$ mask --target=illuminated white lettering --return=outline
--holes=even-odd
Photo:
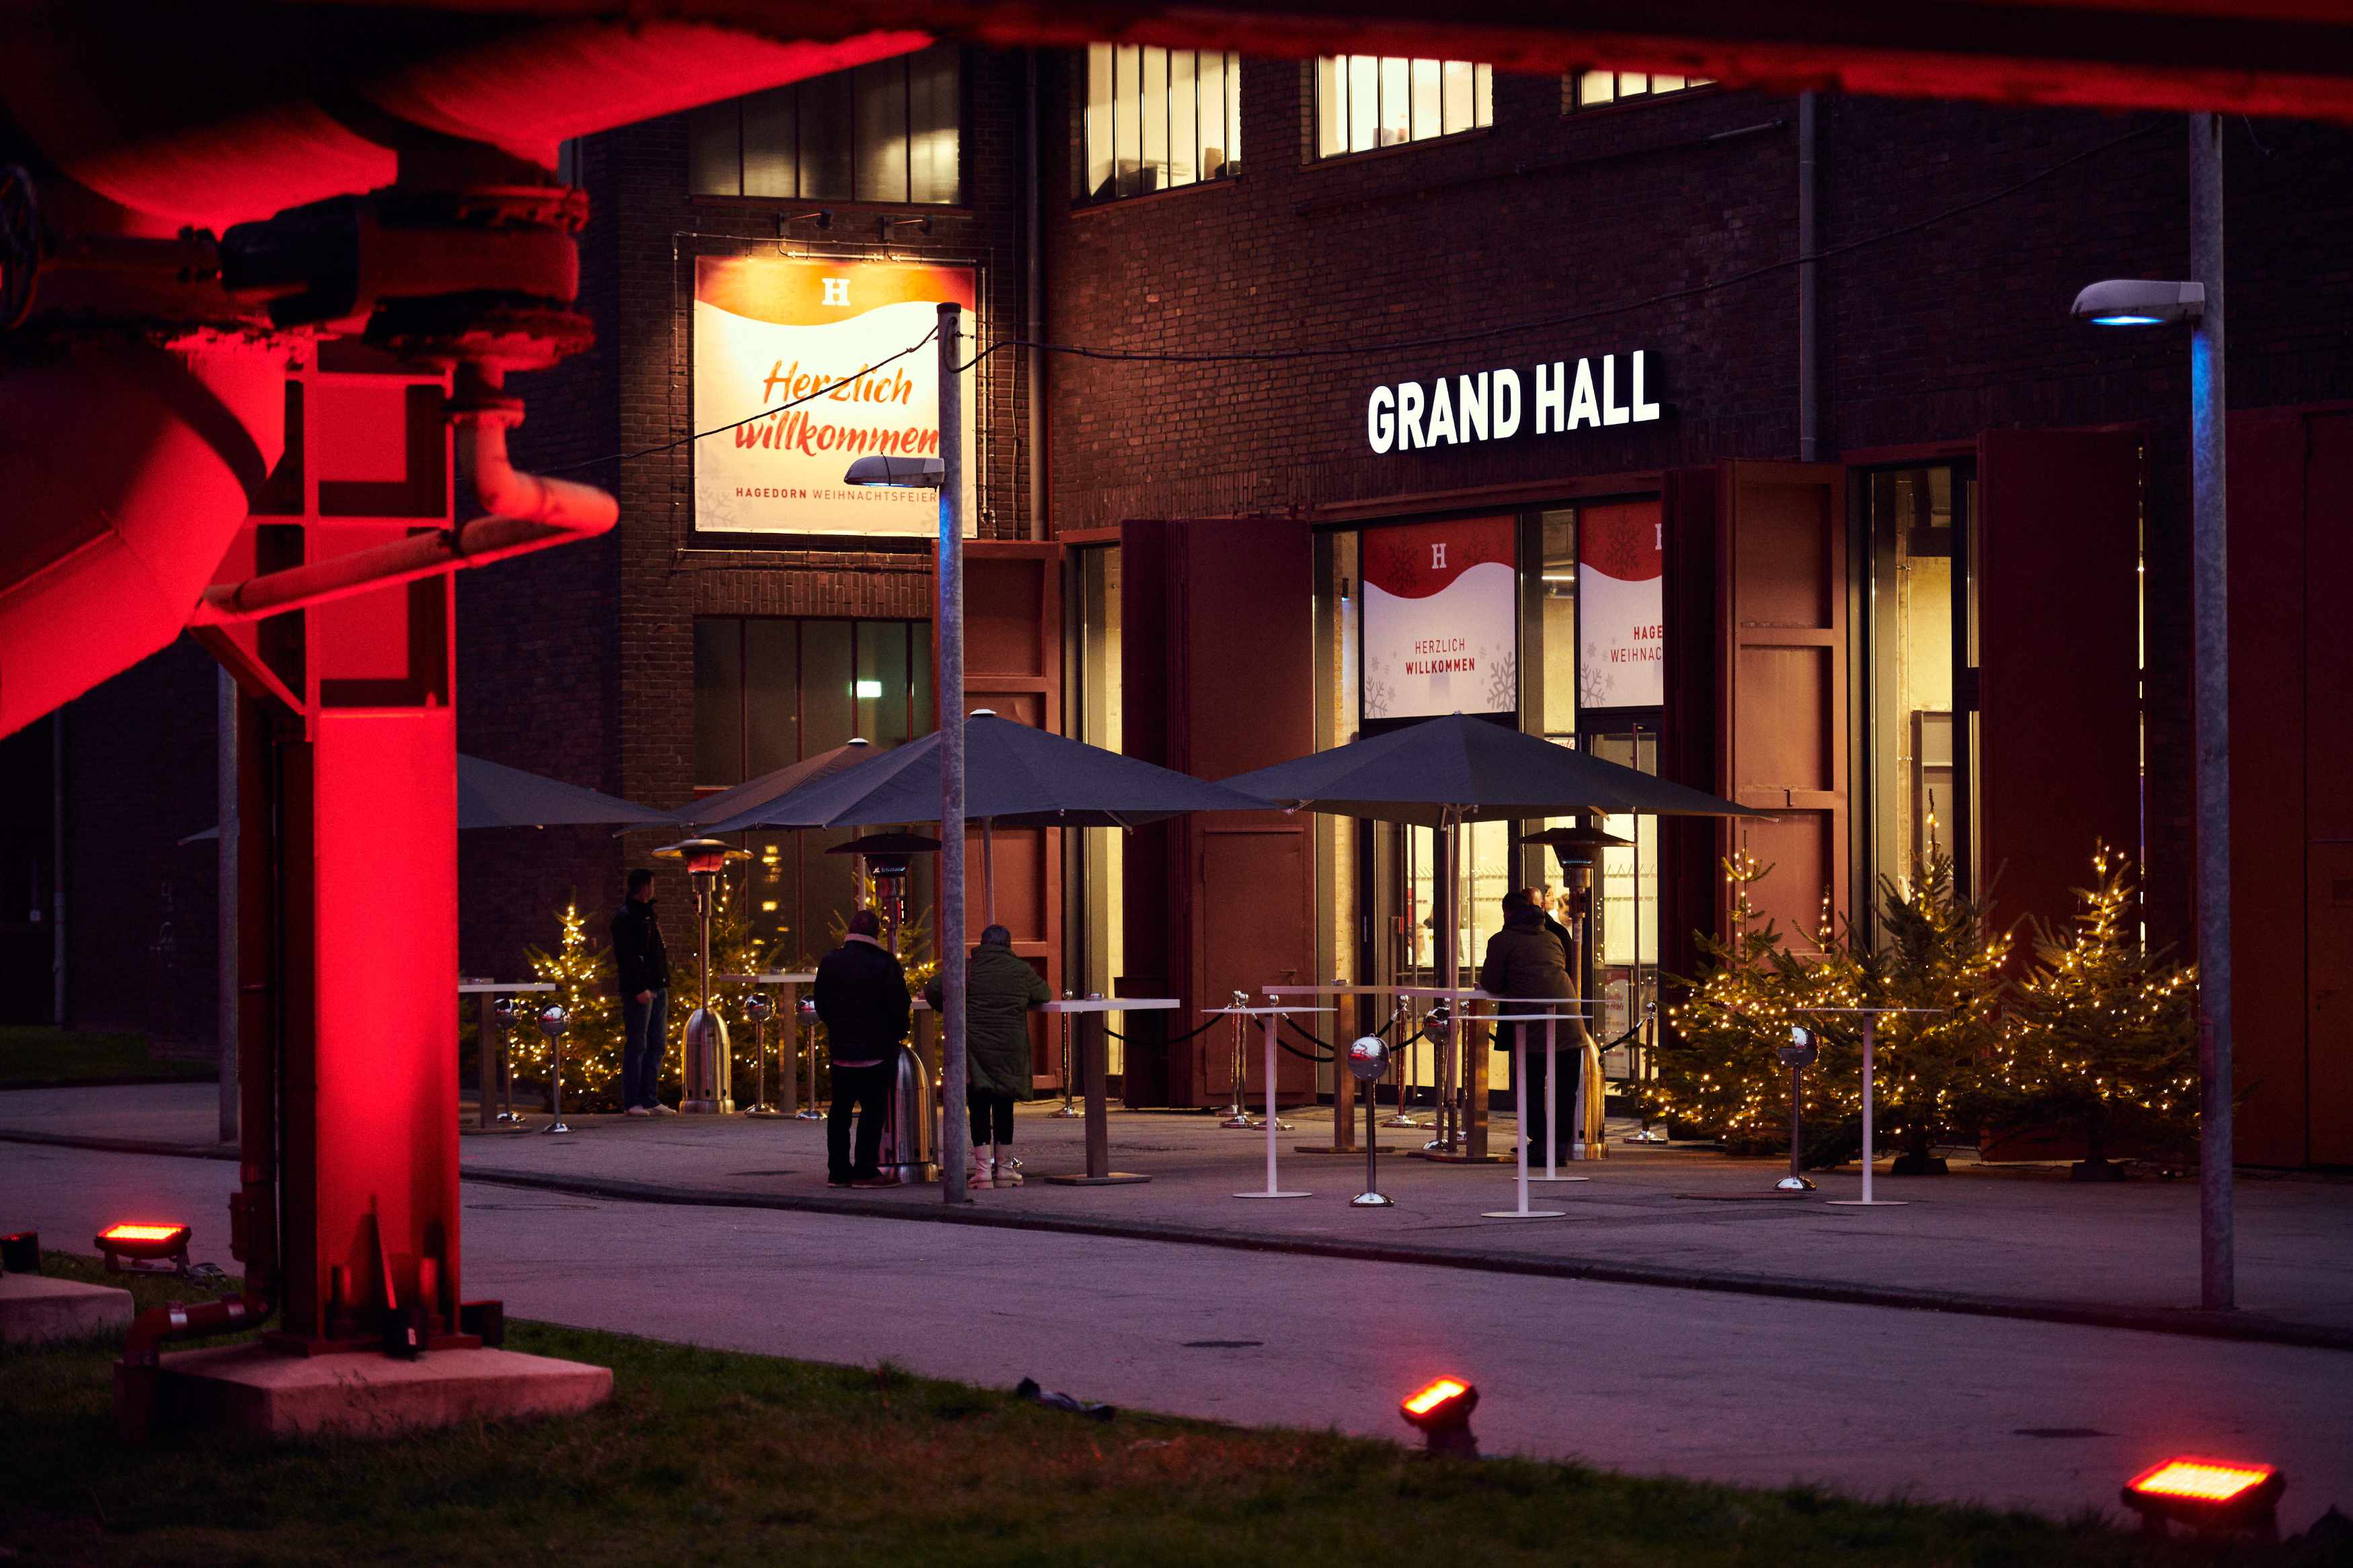
[[[1589,360],[1581,359],[1578,363],[1575,387],[1570,396],[1568,416],[1563,429],[1574,430],[1581,421],[1599,427],[1600,419]]]
[[[1629,421],[1629,409],[1616,402],[1615,383],[1615,355],[1603,356],[1603,384],[1602,393],[1603,424],[1610,426],[1621,425]]]
[[[1489,410],[1490,381],[1489,373],[1482,372],[1474,378],[1468,374],[1458,377],[1457,415],[1460,429],[1458,439],[1464,442],[1486,440],[1489,437]]]
[[[1396,439],[1395,398],[1391,388],[1385,384],[1376,386],[1368,398],[1367,419],[1367,435],[1372,450],[1377,454],[1389,452]]]
[[[1426,446],[1422,426],[1424,395],[1419,383],[1407,382],[1398,384],[1398,448],[1403,451]]]
[[[1506,439],[1516,434],[1521,421],[1521,384],[1518,374],[1510,368],[1494,372],[1492,394],[1493,433],[1495,439]]]
[[[1645,353],[1636,350],[1631,355],[1631,392],[1632,419],[1637,422],[1653,421],[1661,418],[1661,409],[1658,402],[1645,402]]]

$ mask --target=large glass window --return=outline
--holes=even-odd
[[[1960,700],[1972,664],[1968,562],[1976,479],[1967,467],[1939,465],[1873,472],[1867,477],[1869,571],[1866,758],[1872,875],[1900,878],[1939,849],[1953,854],[1963,889],[1977,890],[1968,761],[1973,717]]]
[[[1569,108],[1581,109],[1668,96],[1715,84],[1713,79],[1694,76],[1594,69],[1572,74],[1568,83]]]
[[[702,791],[727,787],[823,752],[858,735],[879,750],[926,732],[934,726],[929,621],[725,617],[699,617],[695,623],[694,774]],[[779,963],[813,960],[832,944],[832,927],[855,906],[853,858],[824,852],[853,833],[754,831],[742,839],[754,855],[748,890],[751,919]],[[910,918],[925,918],[931,906],[932,868],[927,858],[917,858],[909,895]]]
[[[1315,64],[1316,156],[1324,158],[1459,133],[1493,124],[1493,68],[1472,62],[1358,56],[1320,58]]]
[[[1099,44],[1089,47],[1084,68],[1083,148],[1074,198],[1095,202],[1141,195],[1239,174],[1240,168],[1240,59],[1234,54]]]
[[[884,203],[955,204],[960,197],[960,51],[955,44],[940,44],[928,49],[707,106],[690,118],[690,187],[693,194]]]

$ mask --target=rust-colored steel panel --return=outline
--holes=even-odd
[[[2140,440],[2127,432],[1992,431],[1980,437],[1978,583],[1979,660],[1977,768],[1982,867],[1998,925],[2033,917],[2064,923],[2076,908],[2073,890],[2090,885],[2090,858],[2100,842],[2139,858],[2142,845],[2138,647]]]

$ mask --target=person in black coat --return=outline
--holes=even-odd
[[[675,1109],[658,1100],[658,1085],[667,1049],[667,996],[671,975],[653,899],[654,872],[640,867],[628,873],[625,900],[609,925],[615,961],[615,984],[622,1004],[624,1031],[620,1095],[626,1114],[638,1117],[676,1114]]]
[[[828,1116],[828,1185],[837,1186],[887,1185],[879,1163],[886,1109],[896,1077],[898,1058],[912,1019],[912,1001],[902,963],[880,940],[881,923],[873,910],[860,909],[849,915],[844,942],[819,960],[813,988],[814,1005],[827,1031],[832,1074],[832,1095]],[[850,1117],[854,1107],[857,1114],[854,1158],[852,1153]]]

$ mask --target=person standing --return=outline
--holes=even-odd
[[[639,867],[628,873],[625,900],[610,923],[617,989],[622,1004],[623,1031],[621,1089],[624,1114],[638,1117],[677,1114],[674,1108],[659,1101],[659,1083],[667,1051],[667,996],[671,976],[655,906],[653,871]]]
[[[1565,935],[1556,937],[1556,925],[1525,889],[1505,894],[1502,901],[1504,927],[1490,937],[1479,973],[1479,987],[1493,996],[1555,1000],[1572,996]],[[1544,1151],[1547,1129],[1543,1024],[1499,1025],[1494,1035],[1495,1049],[1510,1049],[1514,1041],[1507,1030],[1527,1030],[1526,1079],[1519,1090],[1521,1129],[1533,1153]],[[1564,1017],[1555,1039],[1569,1061],[1582,1037],[1573,1018]]]
[[[967,1095],[973,1158],[968,1176],[968,1187],[1013,1187],[1022,1184],[1009,1152],[1013,1140],[1015,1100],[1027,1097],[1032,1086],[1031,1043],[1028,1014],[1049,1001],[1050,994],[1039,973],[1013,951],[1010,930],[1000,924],[987,925],[971,956],[967,975]],[[936,1011],[944,1005],[944,982],[936,976],[926,985],[926,998]]]
[[[852,911],[843,943],[819,960],[813,988],[814,1006],[827,1031],[833,1080],[827,1131],[829,1186],[867,1187],[894,1184],[881,1173],[879,1162],[887,1106],[896,1074],[897,1057],[911,1023],[912,1005],[902,963],[880,940],[881,921],[871,909]],[[857,1116],[853,1155],[850,1118],[854,1108]]]

